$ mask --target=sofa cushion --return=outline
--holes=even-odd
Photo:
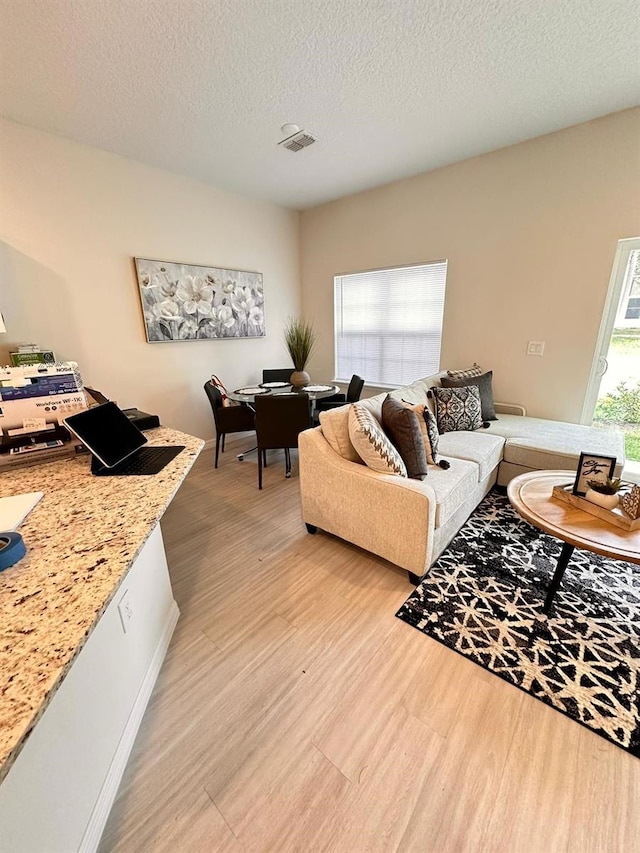
[[[322,433],[333,450],[345,460],[360,463],[361,459],[353,445],[349,436],[348,416],[350,405],[343,406],[321,412],[319,417]]]
[[[501,462],[505,440],[502,436],[490,435],[486,431],[472,432],[456,432],[444,433],[440,438],[440,452],[450,461],[454,458],[467,460],[477,463],[479,467],[479,480],[484,480]]]
[[[435,387],[430,391],[435,401],[435,411],[439,433],[441,434],[452,431],[461,430],[474,430],[482,427],[481,406],[479,390],[477,384],[459,388],[439,388]]]
[[[428,397],[429,390],[434,387],[440,387],[442,378],[447,375],[446,372],[440,372],[414,382],[407,386],[395,390],[389,393],[394,398],[412,404],[427,404],[433,411],[433,406]]]
[[[480,376],[464,378],[457,378],[443,377],[442,382],[442,387],[465,387],[471,385],[477,385],[479,389],[481,404],[482,421],[490,421],[498,419],[495,412],[492,384],[493,371],[488,371]]]
[[[387,396],[382,406],[382,427],[400,454],[405,464],[409,478],[423,480],[427,475],[427,454],[419,420],[425,421],[418,414],[399,401]]]
[[[435,519],[435,528],[445,525],[448,520],[467,499],[479,483],[479,467],[476,463],[456,458],[450,460],[450,468],[446,470],[438,467],[430,469],[427,481],[429,485],[433,490],[436,498]]]
[[[402,458],[390,440],[385,434],[379,423],[366,408],[357,403],[349,407],[348,421],[349,425],[349,436],[354,447],[362,460],[369,468],[380,473],[391,474],[407,477],[407,470]]]
[[[373,397],[361,399],[357,405],[360,405],[372,414],[375,419],[376,419],[380,425],[382,421],[382,404],[387,395],[384,392]]]
[[[511,415],[501,415],[499,420],[492,423],[485,433],[499,435],[506,439],[502,457],[507,462],[533,469],[576,470],[580,453],[586,451],[601,455],[616,456],[619,466],[624,460],[624,442],[622,433],[600,430],[584,425]]]
[[[414,405],[427,404],[427,394],[430,387],[424,381],[420,381],[400,389],[396,389],[389,394],[394,399]]]

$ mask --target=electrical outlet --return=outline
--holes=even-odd
[[[134,614],[132,601],[128,589],[122,596],[118,604],[118,609],[121,621],[123,631],[126,635],[129,626],[130,626]]]
[[[544,341],[528,341],[527,350],[527,355],[532,356],[543,356],[544,353],[545,343]]]

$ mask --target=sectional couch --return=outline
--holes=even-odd
[[[443,433],[439,439],[439,455],[451,464],[447,470],[431,465],[424,481],[374,471],[363,463],[350,441],[348,423],[349,405],[321,413],[320,426],[302,433],[299,438],[299,456],[302,516],[309,532],[324,530],[373,553],[406,570],[412,583],[417,583],[426,573],[477,505],[495,484],[505,486],[514,476],[527,471],[546,469],[576,470],[580,453],[584,451],[617,457],[616,476],[621,472],[624,462],[624,444],[622,433],[600,431],[588,426],[527,417],[522,407],[495,403],[497,418],[487,429]],[[438,373],[391,392],[392,397],[413,404],[428,404],[427,390],[440,382],[445,373]],[[386,392],[359,402],[380,422]]]

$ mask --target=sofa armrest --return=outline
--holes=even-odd
[[[526,416],[526,408],[518,404],[494,402],[494,406],[496,413],[508,414],[518,416]]]
[[[299,460],[302,515],[304,522],[324,530],[382,557],[416,575],[423,576],[428,569],[432,561],[436,502],[435,493],[427,482],[378,473],[361,464],[345,460],[332,449],[322,434],[321,427],[301,433],[299,437]]]

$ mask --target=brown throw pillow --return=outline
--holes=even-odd
[[[450,463],[444,459],[438,459],[439,433],[435,416],[431,411],[428,404],[411,404],[404,400],[403,404],[408,408],[414,411],[418,416],[427,458],[428,465],[436,465],[445,470],[450,469]]]
[[[422,480],[427,476],[427,456],[419,419],[418,415],[399,401],[387,396],[382,405],[382,424],[383,428],[402,458],[407,469],[407,473],[410,478]]]

